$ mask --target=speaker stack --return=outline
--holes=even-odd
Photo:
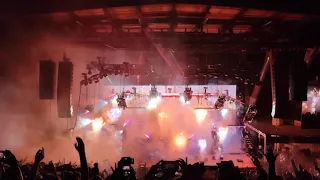
[[[293,57],[293,58],[290,65],[290,72],[289,76],[290,80],[290,85],[289,90],[290,94],[289,99],[293,101],[306,101],[307,99],[308,76],[307,68],[307,64],[305,63],[303,58],[302,55],[298,56]]]
[[[54,99],[55,89],[55,63],[51,60],[42,60],[40,61],[39,72],[39,98],[42,100],[50,100]]]
[[[288,112],[287,114],[288,108],[289,94],[288,90],[289,86],[289,80],[288,76],[289,70],[288,61],[289,63],[288,53],[286,52],[281,52],[283,53],[278,53],[275,57],[274,67],[275,77],[276,100],[276,106],[274,118],[284,119],[288,119]]]
[[[59,62],[58,82],[57,93],[57,102],[58,114],[59,118],[71,118],[72,116],[72,98],[71,94],[73,77],[73,66],[72,62],[66,61],[62,61],[64,62]]]

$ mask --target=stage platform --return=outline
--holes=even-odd
[[[204,162],[205,166],[217,166],[217,163],[219,163],[222,161],[227,161],[232,160],[235,166],[241,168],[255,168],[255,166],[252,162],[250,158],[244,153],[239,153],[235,154],[224,154],[224,159],[222,160],[219,159],[213,160],[210,158],[208,158],[208,160]],[[146,166],[149,168],[153,165],[159,162],[159,160],[149,160],[146,162]],[[193,164],[199,162],[199,160],[193,160],[193,159],[189,157],[188,160],[188,164]],[[169,160],[172,161],[172,159]],[[168,159],[163,159],[166,160]]]
[[[251,126],[260,131],[267,136],[267,142],[270,143],[316,143],[320,144],[320,131],[317,129],[301,129],[301,127],[299,127],[292,125],[287,125],[273,126],[271,120],[263,120],[259,119],[247,124],[246,123],[247,127]]]

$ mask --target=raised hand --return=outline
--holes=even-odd
[[[80,153],[81,153],[85,152],[85,148],[83,140],[79,137],[76,138],[77,142],[77,143],[74,144],[76,150]]]
[[[260,161],[256,158],[254,157],[251,159],[253,163],[256,167],[261,167]]]
[[[316,163],[315,168],[315,170],[319,171],[317,172],[320,173],[320,169]]]
[[[266,155],[265,153],[265,156],[269,164],[275,164],[276,159],[278,155],[279,154],[274,154],[273,151],[269,151]]]
[[[181,179],[184,180],[188,180],[201,179],[201,178],[203,175],[205,171],[204,163],[196,163],[192,165],[187,165],[184,172],[183,173]]]
[[[16,158],[12,153],[11,151],[7,150],[6,149],[3,153],[6,158],[6,162],[10,165],[12,166],[16,165],[17,167],[18,164]]]
[[[186,160],[184,160],[180,158],[179,157],[179,161],[178,159],[177,161],[181,169],[180,171],[182,171],[188,166],[186,162],[184,161]]]
[[[35,156],[35,161],[37,162],[41,162],[44,158],[44,149],[42,146],[42,148],[38,150]]]

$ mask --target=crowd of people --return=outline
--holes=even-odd
[[[188,164],[185,160],[180,159],[175,161],[160,161],[149,169],[149,171],[142,175],[138,175],[132,166],[135,161],[129,157],[124,157],[118,162],[116,167],[112,167],[112,173],[110,174],[105,170],[100,170],[97,162],[91,167],[88,166],[85,150],[85,145],[82,139],[78,137],[75,146],[80,158],[80,166],[69,164],[63,164],[59,163],[55,164],[51,161],[46,164],[42,162],[45,155],[45,151],[42,147],[35,155],[35,158],[33,164],[23,164],[19,162],[11,151],[7,150],[1,152],[1,160],[0,164],[1,168],[0,175],[0,180],[23,180],[21,179],[34,180],[54,180],[58,179],[67,180],[98,180],[102,179],[111,180],[133,180],[140,179],[153,180],[157,179],[166,180],[172,179],[191,180],[211,179],[228,180],[263,179],[268,180],[285,179],[310,180],[317,179],[315,175],[310,173],[301,166],[297,167],[295,161],[291,159],[291,163],[294,173],[287,172],[277,176],[276,172],[276,160],[279,154],[275,154],[271,151],[264,155],[266,158],[268,163],[267,172],[257,157],[251,156],[256,169],[240,169],[234,166],[233,161],[223,161],[216,166],[206,166],[202,163],[196,163],[192,165]],[[316,165],[314,170],[318,173],[320,173],[319,169]]]

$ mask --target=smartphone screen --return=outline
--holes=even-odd
[[[164,168],[167,169],[171,169],[176,167],[176,163],[174,162],[164,162]]]
[[[130,166],[125,166],[124,165],[123,170],[128,171],[130,170]]]
[[[3,153],[1,151],[0,153],[0,159],[4,159],[5,157]]]

